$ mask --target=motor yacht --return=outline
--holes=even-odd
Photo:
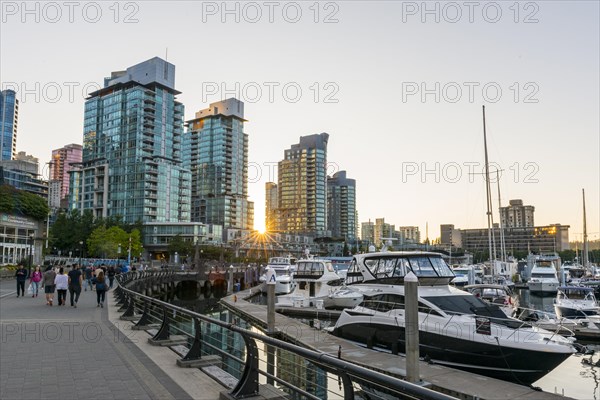
[[[592,288],[580,286],[560,286],[557,292],[557,296],[554,302],[554,306],[555,312],[558,318],[580,319],[600,315],[600,308],[597,303],[594,293],[594,289]]]
[[[533,383],[552,370],[576,351],[572,340],[532,326],[525,322],[509,318],[494,304],[489,304],[472,294],[448,285],[455,275],[438,253],[427,252],[387,252],[355,255],[346,278],[348,286],[363,293],[365,300],[353,309],[344,309],[331,333],[335,335],[374,348],[399,353],[405,353],[404,275],[412,271],[419,280],[418,295],[419,343],[420,358],[429,362],[526,385]]]
[[[343,284],[344,280],[336,273],[330,260],[310,258],[297,261],[294,277],[295,287],[291,293],[277,297],[277,305],[289,306],[298,305],[314,307],[318,304],[322,304],[324,308],[334,308],[338,309],[354,307],[363,300],[363,294],[348,288]],[[318,303],[319,299],[323,303]]]
[[[505,285],[487,284],[477,284],[475,285],[468,285],[463,288],[465,290],[488,303],[497,305],[504,313],[508,317],[514,317],[519,306],[519,301],[518,297],[511,288]]]
[[[556,293],[559,286],[559,281],[557,275],[557,266],[554,258],[546,258],[542,256],[538,256],[535,260],[533,267],[531,270],[531,276],[529,280],[528,285],[530,292],[540,295],[552,295]]]
[[[292,257],[271,257],[265,269],[265,270],[269,268],[274,270],[276,278],[275,293],[278,294],[287,294],[295,290],[296,284],[293,279],[293,274],[296,269],[296,258]],[[263,283],[263,290],[266,290],[265,284],[266,285],[267,276],[266,272],[259,277],[259,281]]]

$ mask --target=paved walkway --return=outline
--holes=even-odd
[[[78,308],[70,308],[67,294],[67,305],[59,307],[55,298],[54,307],[46,306],[44,293],[40,293],[38,298],[25,297],[17,298],[15,281],[1,281],[0,286],[0,399],[82,399],[191,399],[192,397],[109,321],[107,308],[96,308],[96,292],[82,292]],[[114,300],[110,291],[106,297],[109,304]]]

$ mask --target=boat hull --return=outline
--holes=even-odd
[[[569,357],[571,353],[551,353],[540,351],[533,351],[521,348],[500,347],[491,336],[488,343],[476,342],[430,332],[420,331],[419,336],[420,344],[419,349],[421,359],[437,364],[443,365],[494,378],[513,382],[525,385],[529,385],[538,380],[548,373]],[[361,323],[352,323],[334,328],[333,334],[339,337],[365,344],[369,347],[378,347],[387,349],[393,352],[405,353],[405,334],[404,327],[381,324]]]
[[[559,282],[532,282],[530,281],[528,285],[530,293],[531,292],[542,296],[546,295],[550,296],[551,295],[556,295],[559,286]]]
[[[587,318],[591,316],[596,316],[600,315],[599,308],[597,307],[587,309],[585,308],[576,308],[558,305],[556,303],[554,307],[555,308],[555,312],[558,318],[576,319],[583,318]]]

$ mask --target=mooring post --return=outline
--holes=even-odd
[[[234,284],[233,286],[234,269],[233,265],[230,265],[229,268],[229,275],[227,292],[229,293],[233,293]]]
[[[419,331],[418,308],[418,278],[410,271],[404,278],[405,303],[405,314],[406,318],[405,323],[406,353],[406,369],[407,373],[406,380],[412,383],[420,383],[419,362]]]
[[[270,336],[275,333],[275,299],[276,277],[275,270],[272,268],[267,268],[266,279],[267,277],[267,332]]]

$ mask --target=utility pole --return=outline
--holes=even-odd
[[[130,267],[131,263],[131,250],[132,242],[132,238],[130,235],[129,239],[128,256],[128,264]]]

